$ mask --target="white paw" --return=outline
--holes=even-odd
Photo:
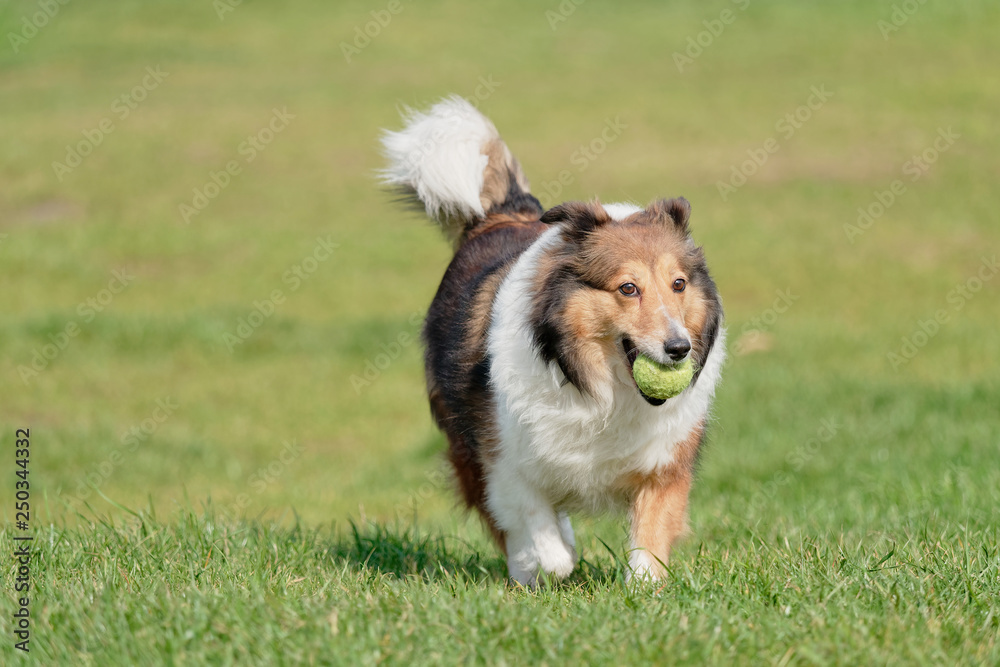
[[[540,573],[562,580],[573,571],[576,563],[576,552],[562,540],[562,536],[556,531],[546,531],[526,538],[519,547],[509,543],[508,567],[510,575],[517,582],[529,587],[536,587]]]
[[[631,551],[629,558],[629,570],[626,575],[626,581],[630,582],[635,581],[657,581],[661,579],[663,574],[663,567],[652,556],[647,550],[637,548]]]
[[[569,547],[560,539],[558,542],[550,545],[539,553],[539,563],[541,571],[548,575],[561,579],[566,577],[574,570],[576,563],[576,557],[575,550]]]

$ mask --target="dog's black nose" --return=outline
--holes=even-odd
[[[675,361],[680,361],[691,351],[691,343],[686,339],[680,338],[676,338],[667,341],[664,346],[665,351],[668,356]]]

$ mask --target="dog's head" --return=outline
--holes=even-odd
[[[556,207],[543,214],[542,221],[562,228],[561,242],[546,256],[538,273],[537,296],[532,317],[535,340],[544,359],[557,362],[569,382],[586,394],[597,395],[607,383],[628,381],[653,406],[665,401],[646,397],[636,386],[630,370],[639,352],[666,365],[681,362],[690,356],[698,369],[703,367],[720,328],[722,311],[716,287],[708,272],[702,248],[696,247],[688,232],[690,205],[684,198],[655,201],[645,209],[617,205],[571,202]]]

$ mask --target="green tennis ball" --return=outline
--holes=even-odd
[[[632,368],[633,376],[639,388],[646,396],[656,399],[668,399],[676,396],[689,386],[693,378],[695,369],[690,357],[678,364],[670,366],[662,364],[640,353],[636,359]]]

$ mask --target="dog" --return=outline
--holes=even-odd
[[[530,192],[528,179],[491,122],[465,99],[451,96],[424,112],[404,111],[405,129],[384,132],[382,142],[388,165],[380,176],[439,223],[456,250],[427,313],[423,329],[427,389],[432,415],[449,442],[448,453],[464,503],[478,511],[507,560],[510,578],[528,587],[569,576],[578,561],[569,513],[627,510],[630,518],[629,578],[661,579],[674,541],[687,531],[687,505],[695,466],[725,355],[723,307],[702,251],[689,234],[690,205],[684,198],[658,199],[644,208],[629,203],[567,202],[546,211]],[[692,383],[676,397],[664,400],[644,396],[632,376],[632,365],[639,352],[665,365],[692,359],[697,369]]]

